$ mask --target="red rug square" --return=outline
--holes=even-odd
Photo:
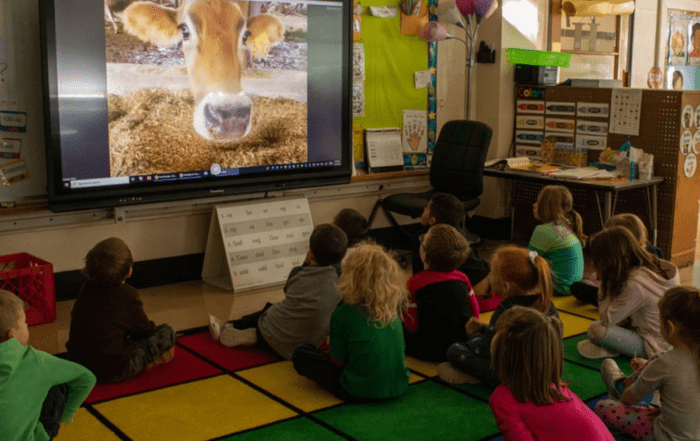
[[[87,404],[147,391],[192,380],[212,376],[223,372],[222,371],[185,350],[176,346],[174,358],[169,363],[147,370],[133,378],[120,383],[108,384],[97,384],[86,400]]]
[[[257,349],[249,347],[227,347],[212,339],[208,331],[203,333],[178,338],[178,344],[186,347],[207,359],[228,370],[233,371],[256,366],[278,360],[266,353]]]

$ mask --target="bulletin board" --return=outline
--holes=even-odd
[[[401,129],[403,125],[404,110],[424,111],[427,115],[427,153],[433,152],[436,128],[435,68],[436,64],[436,43],[426,43],[417,36],[402,35],[401,28],[402,20],[400,12],[396,17],[386,18],[374,17],[368,9],[372,6],[396,6],[398,2],[382,0],[361,1],[363,9],[361,29],[362,39],[356,43],[362,44],[364,51],[365,68],[364,89],[364,116],[353,117],[353,125],[365,129],[388,128],[392,127]],[[430,70],[433,74],[430,86],[416,89],[414,81],[414,72]],[[426,13],[430,10],[429,18],[434,19],[434,10],[437,0],[425,0],[423,6]],[[416,163],[414,155],[404,153],[404,164],[406,169],[412,169]],[[427,159],[424,153],[418,160],[419,168],[425,167]],[[356,166],[362,166],[362,161],[356,162]]]

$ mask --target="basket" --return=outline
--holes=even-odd
[[[56,321],[56,306],[53,264],[26,253],[19,253],[4,256],[0,256],[0,288],[14,293],[29,305],[29,309],[25,311],[27,324],[34,325]]]

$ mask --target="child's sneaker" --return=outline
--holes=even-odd
[[[578,342],[577,346],[578,352],[584,357],[589,359],[593,359],[610,358],[619,356],[621,354],[619,352],[597,345],[588,339]]]
[[[209,329],[212,339],[218,341],[220,337],[221,329],[221,323],[215,316],[211,315],[209,315]]]
[[[606,358],[601,364],[601,368],[600,368],[602,380],[607,387],[610,398],[619,399],[625,386],[623,381],[626,376],[614,360],[610,358]]]
[[[438,365],[438,374],[439,378],[446,382],[450,384],[479,384],[482,382],[480,380],[456,368],[449,362],[443,362]]]
[[[221,330],[219,340],[224,346],[233,347],[241,345],[254,345],[257,341],[256,328],[250,328],[242,330],[237,329],[232,326],[224,326]]]

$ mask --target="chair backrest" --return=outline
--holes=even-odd
[[[430,182],[432,187],[438,191],[452,194],[460,198],[480,196],[483,190],[483,169],[493,132],[489,126],[481,122],[468,120],[455,120],[447,122],[442,128],[435,146],[430,171]]]

